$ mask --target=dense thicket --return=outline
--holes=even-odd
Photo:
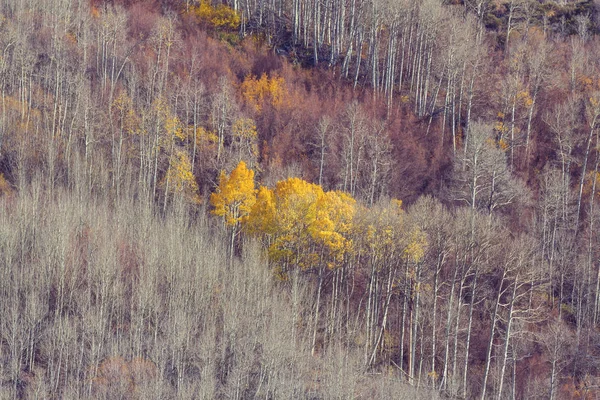
[[[412,396],[405,383],[449,396],[472,398],[562,398],[598,396],[600,291],[598,211],[600,86],[596,10],[593,1],[535,1],[233,0],[229,2],[6,0],[0,3],[0,138],[1,248],[0,388],[7,397],[166,397],[273,398],[396,397],[396,388]]]
[[[163,216],[156,215],[151,204],[137,202],[128,196],[117,205],[102,196],[91,196],[85,191],[51,191],[38,181],[20,188],[18,195],[0,200],[0,249],[2,268],[0,284],[1,311],[0,396],[4,398],[126,399],[131,398],[348,398],[353,396],[411,398],[419,395],[395,376],[366,376],[357,351],[333,347],[319,358],[312,357],[310,351],[310,331],[304,328],[312,288],[298,280],[285,286],[277,283],[255,246],[247,244],[243,255],[233,263],[228,262],[219,231],[210,228],[202,216],[194,217],[182,202],[178,202]]]

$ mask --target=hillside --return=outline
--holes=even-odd
[[[600,209],[600,49],[597,5],[592,1],[465,0],[288,0],[232,1],[130,0],[50,0],[43,2],[7,0],[0,4],[0,305],[0,397],[5,398],[428,398],[595,398],[600,396]]]

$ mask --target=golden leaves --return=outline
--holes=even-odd
[[[231,226],[236,225],[243,221],[250,213],[256,201],[256,192],[254,180],[254,171],[247,168],[245,163],[241,161],[228,177],[222,170],[219,179],[219,184],[215,192],[210,196],[210,203],[214,207],[213,214],[224,217],[226,224]]]
[[[169,167],[163,182],[169,182],[170,190],[177,194],[183,194],[187,199],[196,204],[200,202],[200,198],[198,195],[198,186],[192,171],[191,164],[188,156],[184,151],[177,149],[171,157]]]
[[[117,117],[118,117],[122,128],[127,134],[132,135],[141,134],[140,119],[136,113],[134,108],[132,99],[123,90],[113,102],[112,106],[118,113]]]
[[[205,128],[200,126],[196,128],[196,145],[201,149],[207,146],[214,145],[219,142],[218,136],[214,132],[206,130]],[[193,133],[193,128],[192,131]]]
[[[595,196],[600,196],[600,172],[591,171],[586,174],[583,189],[583,193],[586,197],[592,195],[592,190]]]
[[[268,101],[275,107],[280,107],[283,103],[286,92],[285,87],[285,80],[281,77],[274,76],[270,78],[264,73],[259,80],[254,75],[248,75],[242,83],[241,88],[244,99],[258,112],[262,110],[264,104]]]
[[[240,118],[235,121],[232,127],[232,147],[237,148],[238,156],[238,161],[247,160],[253,166],[253,161],[259,156],[258,141],[258,136],[254,120],[249,118]]]
[[[13,190],[9,182],[8,182],[4,176],[4,174],[0,173],[0,197],[4,195],[8,195],[12,194]]]
[[[217,190],[211,196],[213,214],[224,217],[228,226],[240,224],[246,233],[262,239],[274,268],[280,278],[284,280],[290,268],[295,267],[305,270],[315,268],[326,267],[331,269],[340,267],[351,257],[359,257],[363,254],[370,254],[377,260],[405,260],[412,263],[421,263],[427,248],[427,238],[424,232],[406,218],[400,200],[391,200],[387,205],[378,205],[370,208],[358,207],[354,198],[348,194],[340,191],[324,191],[321,186],[296,178],[291,178],[278,182],[273,189],[263,186],[255,191],[253,170],[248,170],[245,163],[241,162],[230,175],[221,174]]]
[[[408,235],[408,241],[403,253],[404,257],[411,261],[418,263],[422,260],[424,256],[427,243],[427,239],[424,232],[417,228],[413,228]]]
[[[190,13],[195,15],[199,22],[210,25],[215,28],[221,28],[234,30],[239,27],[241,20],[240,15],[232,8],[224,4],[220,4],[214,8],[211,4],[209,0],[201,0],[199,5],[190,7]]]
[[[518,92],[516,97],[517,101],[520,101],[526,108],[530,108],[533,104],[533,100],[528,90],[523,90],[519,92]]]
[[[246,224],[247,229],[250,233],[258,236],[261,235],[272,235],[276,233],[274,222],[276,218],[275,200],[273,191],[262,185],[258,190],[255,204],[254,204]]]
[[[284,264],[292,262],[303,269],[324,265],[333,268],[351,248],[350,234],[355,208],[355,200],[345,193],[333,191],[325,193],[321,187],[298,178],[292,178],[278,182],[273,190],[263,187],[259,189],[258,198],[247,221],[248,231],[259,236],[266,236],[269,242],[269,256],[275,263]]]

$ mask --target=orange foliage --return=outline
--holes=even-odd
[[[117,396],[123,398],[130,398],[136,395],[140,388],[156,379],[157,373],[156,365],[150,361],[142,358],[134,358],[130,362],[119,356],[114,356],[106,359],[99,365],[96,376],[93,380],[94,391],[97,396],[105,398]]]
[[[596,197],[600,197],[600,172],[590,171],[586,176],[584,185],[583,190],[583,194],[586,196],[590,196],[593,189]]]
[[[0,197],[6,195],[10,195],[13,191],[11,186],[9,182],[7,181],[2,173],[0,173]]]
[[[90,10],[91,16],[95,19],[96,19],[100,18],[100,11],[97,6],[92,6]]]

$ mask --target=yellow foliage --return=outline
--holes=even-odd
[[[508,132],[508,127],[506,127],[502,121],[497,121],[494,126],[494,129],[498,132],[502,134]]]
[[[176,138],[182,141],[187,137],[183,131],[181,123],[178,117],[174,116],[166,119],[164,125],[165,130],[169,137]]]
[[[584,91],[588,91],[592,89],[593,89],[594,83],[593,79],[588,76],[585,75],[578,77],[577,81]]]
[[[257,137],[256,127],[254,121],[249,118],[240,118],[233,124],[232,131],[234,137],[237,138],[249,139],[253,139]]]
[[[292,235],[291,240],[302,237],[306,238],[309,226],[316,220],[316,204],[318,197],[323,195],[322,189],[317,185],[311,184],[298,178],[291,178],[277,183],[274,192],[274,197],[277,217],[276,221],[278,230],[284,236]]]
[[[430,372],[429,371],[428,376],[435,382],[437,380],[438,376],[437,372],[434,370]]]
[[[298,178],[291,178],[277,183],[273,191],[262,186],[259,191],[257,200],[247,221],[248,231],[256,235],[265,236],[269,239],[269,255],[272,261],[281,266],[292,263],[303,269],[311,268],[319,265],[334,268],[353,245],[349,237],[355,208],[355,201],[349,194],[334,191],[325,193],[319,185],[312,184]]]
[[[160,134],[158,142],[158,148],[154,149],[154,151],[159,151],[162,149],[171,149],[175,143],[184,141],[186,139],[187,135],[180,120],[172,111],[169,105],[162,96],[155,99],[152,106],[157,119],[157,123],[161,123],[163,128]]]
[[[355,210],[355,200],[349,195],[343,192],[336,191],[322,193],[317,199],[316,210],[316,217],[309,229],[311,235],[318,243],[326,248],[334,260],[340,259],[351,247],[351,242],[348,238],[352,227],[352,221]]]
[[[404,251],[404,257],[412,261],[417,263],[421,261],[424,256],[427,243],[427,239],[425,233],[418,228],[414,228],[410,233],[408,238],[409,238],[407,245]]]
[[[522,101],[523,105],[527,108],[531,107],[533,103],[533,100],[527,90],[524,90],[517,93],[517,99],[518,101]]]
[[[251,158],[258,157],[259,153],[258,147],[256,126],[253,119],[247,118],[241,118],[236,120],[232,127],[232,134],[234,141],[234,146],[238,146],[239,156],[239,160],[241,161],[244,154]]]
[[[261,186],[258,191],[256,201],[252,209],[249,217],[247,221],[247,228],[250,233],[257,235],[273,235],[276,233],[275,224],[276,216],[274,192],[270,189],[264,186]]]
[[[260,79],[256,79],[256,77],[252,75],[248,75],[242,83],[241,88],[244,98],[256,111],[260,111],[267,100],[275,107],[280,107],[283,103],[286,92],[285,87],[285,80],[281,77],[274,77],[268,78],[266,74],[263,74]]]
[[[210,197],[210,203],[214,207],[213,214],[224,217],[226,224],[232,226],[236,225],[246,219],[256,202],[256,192],[254,178],[254,171],[247,168],[245,163],[241,161],[228,177],[222,170],[219,179],[219,184],[216,190]]]
[[[494,126],[494,130],[498,133],[501,138],[497,141],[497,145],[501,150],[505,151],[509,148],[509,144],[507,140],[505,138],[504,140],[504,135],[508,133],[509,129],[504,123],[503,121],[496,121],[495,125]]]
[[[168,190],[176,194],[182,194],[189,200],[196,204],[200,203],[200,198],[198,194],[198,186],[192,172],[190,160],[186,153],[178,149],[177,149],[171,157],[169,167],[166,175],[163,181],[163,187],[168,181]]]
[[[375,205],[370,208],[363,207],[353,222],[353,234],[355,238],[354,252],[368,255],[368,261],[374,263],[373,268],[378,269],[388,267],[402,259],[416,264],[423,259],[427,246],[427,238],[424,232],[413,224],[402,209],[402,202],[398,200],[392,200],[388,203]]]
[[[595,196],[600,196],[600,172],[591,171],[586,175],[585,184],[583,188],[583,194],[587,196],[591,195],[592,190],[595,189]]]
[[[113,102],[113,107],[119,112],[118,116],[121,124],[122,129],[127,133],[131,135],[138,134],[140,133],[140,127],[139,129],[140,122],[139,118],[136,114],[134,108],[132,99],[123,91]]]
[[[0,196],[6,195],[10,195],[11,194],[13,190],[9,182],[7,181],[2,173],[0,173]]]
[[[403,212],[399,203],[393,200],[386,204],[377,204],[369,208],[363,206],[359,206],[353,222],[352,235],[354,239],[353,250],[354,254],[365,254],[371,262],[375,262],[374,268],[377,268],[379,261],[396,252],[398,242],[395,233],[397,232],[396,225],[401,223],[403,216]]]
[[[214,132],[206,130],[204,127],[196,127],[196,145],[201,149],[211,145],[215,145],[218,141],[218,136]],[[193,133],[193,127],[189,130]],[[193,136],[189,139],[193,140]]]
[[[201,0],[199,5],[190,7],[190,13],[194,14],[200,23],[205,23],[215,28],[236,29],[239,27],[241,20],[240,15],[232,8],[224,4],[220,4],[215,7],[211,4],[209,0]]]

